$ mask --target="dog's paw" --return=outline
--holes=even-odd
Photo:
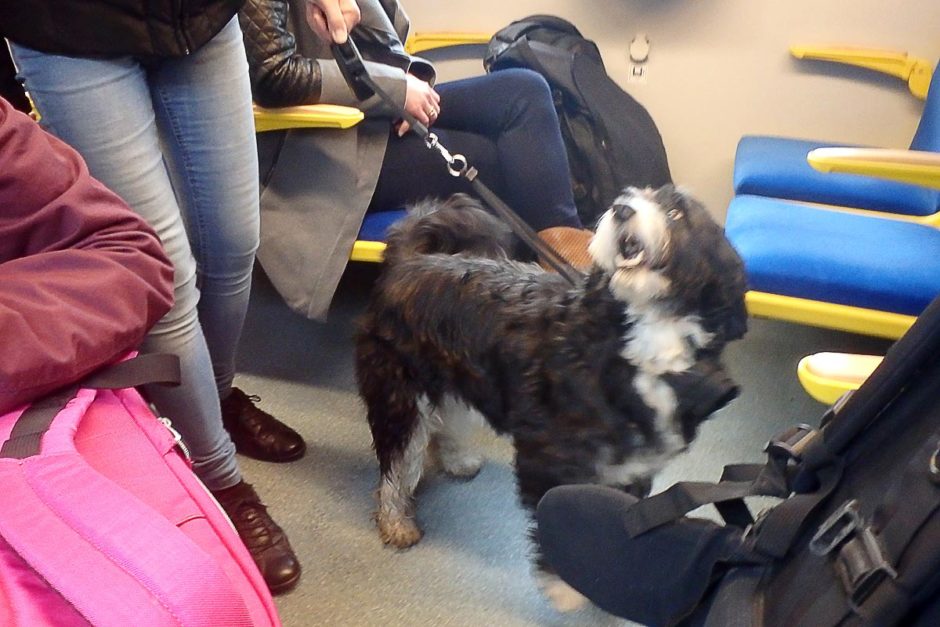
[[[400,518],[390,519],[381,517],[377,517],[377,522],[380,536],[384,544],[393,546],[399,549],[406,549],[416,544],[421,540],[423,533],[411,518]]]
[[[484,460],[482,456],[474,455],[446,455],[442,453],[440,456],[440,464],[445,473],[452,477],[467,480],[474,478],[481,470]]]
[[[542,574],[539,578],[539,586],[543,594],[557,611],[561,613],[570,613],[581,609],[589,604],[589,600],[583,595],[555,575]]]

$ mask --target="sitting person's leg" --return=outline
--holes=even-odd
[[[573,264],[583,266],[590,264],[586,249],[591,234],[583,229],[574,202],[566,153],[548,86],[542,77],[531,71],[514,69],[440,84],[436,88],[441,97],[441,112],[431,130],[439,135],[442,144],[453,153],[463,154],[480,172],[480,179],[498,194],[535,230]],[[440,190],[469,191],[467,181],[449,176],[439,155],[425,147],[423,141],[411,133],[400,139],[393,133],[390,139],[378,185],[370,209],[388,207],[429,196],[444,195]]]

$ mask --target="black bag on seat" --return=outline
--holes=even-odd
[[[513,67],[529,68],[541,74],[551,87],[564,141],[567,149],[576,204],[583,222],[590,227],[625,186],[658,187],[671,181],[665,148],[660,134],[652,118],[644,107],[615,83],[607,74],[598,48],[592,41],[585,39],[574,25],[558,17],[543,15],[534,15],[514,22],[497,32],[489,42],[483,65],[490,72]]]
[[[768,627],[859,625],[940,626],[940,297],[924,311],[909,331],[891,347],[881,365],[857,391],[846,396],[826,412],[818,428],[800,425],[770,440],[767,464],[728,466],[720,483],[679,483],[659,494],[634,502],[630,501],[595,526],[599,539],[586,530],[584,540],[557,542],[554,528],[544,529],[546,544],[566,547],[561,551],[549,547],[545,556],[565,580],[601,606],[621,616],[655,625],[757,626]],[[699,521],[693,528],[685,514],[706,503],[714,503],[726,524]],[[579,522],[586,524],[597,521],[595,501],[595,491],[579,493]],[[780,499],[753,517],[744,497],[768,496]],[[574,554],[594,550],[609,568],[593,568],[589,559]],[[556,514],[564,498],[545,502]],[[673,573],[649,586],[658,573]],[[616,561],[615,575],[607,574]]]

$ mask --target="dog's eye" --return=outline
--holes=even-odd
[[[683,213],[678,209],[675,208],[668,210],[667,215],[668,218],[673,221],[677,221],[683,218]]]

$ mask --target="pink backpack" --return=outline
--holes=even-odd
[[[158,420],[132,385],[153,381],[154,364],[163,356],[145,356],[122,362],[80,385],[80,389],[54,395],[0,417],[0,625],[18,627],[69,626],[260,626],[280,626],[274,603],[255,565],[224,513],[193,473],[172,432]]]

